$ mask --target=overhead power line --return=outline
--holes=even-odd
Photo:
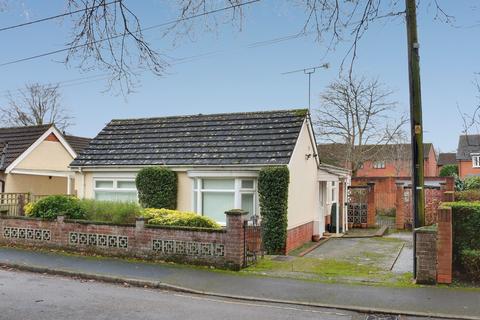
[[[232,9],[238,8],[243,6],[253,4],[262,0],[251,0],[246,2],[238,4],[232,5],[209,11],[204,12],[186,17],[166,22],[148,27],[140,29],[139,32],[141,32],[159,28],[184,21],[186,21],[211,14],[213,14]],[[59,53],[77,49],[83,47],[102,42],[109,40],[119,38],[125,35],[122,33],[113,36],[79,45],[51,51],[27,57],[6,62],[0,64],[0,67],[19,63],[47,56],[53,55]]]
[[[63,17],[72,15],[88,10],[94,9],[99,7],[106,6],[119,2],[119,0],[114,1],[103,4],[98,5],[84,8],[73,11],[71,11],[61,14],[51,16],[23,23],[0,28],[0,32],[1,32],[18,28],[24,27],[30,25],[47,21],[52,20]]]

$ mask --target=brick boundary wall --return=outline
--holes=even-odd
[[[70,251],[75,251],[95,253],[111,256],[133,257],[147,259],[153,259],[203,265],[209,265],[227,269],[238,270],[244,266],[245,253],[244,224],[246,213],[241,210],[226,211],[227,219],[227,227],[221,230],[209,229],[158,226],[145,224],[145,220],[141,218],[137,219],[136,224],[117,225],[108,223],[99,223],[75,220],[68,220],[61,216],[54,220],[45,220],[33,218],[1,216],[0,221],[1,234],[0,243],[10,245],[23,245],[33,247],[63,249]]]
[[[287,254],[293,250],[308,242],[312,241],[314,225],[313,221],[288,230],[287,231],[287,237],[285,250],[285,254]]]
[[[452,243],[453,239],[452,232],[452,208],[439,208],[438,213],[438,223],[437,246],[437,282],[440,283],[448,284],[452,282],[452,257],[453,253],[452,248]]]
[[[435,284],[437,279],[437,232],[435,228],[429,227],[415,229],[416,267],[416,283],[421,284]]]

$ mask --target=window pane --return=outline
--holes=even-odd
[[[255,215],[254,204],[254,196],[255,195],[251,194],[243,193],[245,194],[241,194],[241,209],[248,212],[248,217],[251,217],[254,213]]]
[[[95,199],[98,200],[111,201],[115,201],[116,199],[116,197],[115,192],[111,191],[95,191]]]
[[[253,189],[254,187],[254,181],[252,180],[242,180],[241,183],[241,188],[244,189]]]
[[[202,209],[203,215],[210,217],[216,221],[222,223],[226,223],[226,217],[225,212],[234,208],[234,192],[202,192],[202,201],[203,207]]]
[[[117,192],[116,195],[116,201],[123,202],[136,202],[137,200],[137,196],[136,192],[132,192]]]
[[[203,179],[203,189],[216,189],[229,190],[233,190],[235,185],[234,180],[235,179]]]
[[[99,180],[95,181],[95,187],[98,188],[113,188],[113,180]]]
[[[117,181],[117,188],[120,189],[136,189],[136,186],[135,181]]]

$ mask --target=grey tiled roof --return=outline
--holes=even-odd
[[[456,164],[456,153],[440,153],[438,156],[438,158],[437,165],[441,166],[451,164]]]
[[[363,153],[363,160],[378,161],[386,160],[393,155],[399,154],[393,150],[397,149],[407,151],[403,159],[407,160],[411,159],[411,144],[386,144],[384,145],[365,145],[361,146],[360,152]],[[317,146],[320,158],[323,163],[344,167],[347,162],[347,145],[339,143],[328,143],[326,144],[320,144]],[[433,147],[433,143],[424,143],[423,146],[424,159],[426,160],[429,158],[430,152]]]
[[[80,154],[88,145],[91,140],[91,138],[79,137],[78,136],[66,135],[64,134],[63,136],[68,143],[77,154]]]
[[[0,128],[0,171],[4,170],[19,156],[26,150],[52,126],[48,124],[46,125],[30,126],[18,127]]]
[[[456,159],[459,160],[471,160],[471,154],[474,153],[480,153],[480,135],[460,135],[457,150]]]
[[[87,148],[72,162],[71,166],[109,166],[176,165],[256,165],[287,164],[290,159],[304,120],[306,116],[306,110],[283,110],[278,111],[180,116],[123,120],[113,120],[92,140]]]

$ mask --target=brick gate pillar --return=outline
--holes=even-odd
[[[235,270],[240,270],[244,266],[245,256],[245,242],[244,223],[247,212],[243,210],[239,209],[233,209],[225,212],[227,217],[226,230],[226,234],[227,240],[225,244],[225,254],[226,262],[229,268]]]
[[[396,200],[395,204],[396,212],[396,219],[395,221],[396,229],[401,230],[405,228],[404,217],[404,187],[403,183],[398,183],[397,181],[396,186]]]
[[[437,283],[446,283],[448,284],[452,282],[452,208],[438,208],[438,224],[437,247]]]
[[[374,182],[371,182],[367,183],[368,187],[367,200],[367,227],[371,227],[375,226],[376,220],[376,213],[375,192],[375,184]]]

